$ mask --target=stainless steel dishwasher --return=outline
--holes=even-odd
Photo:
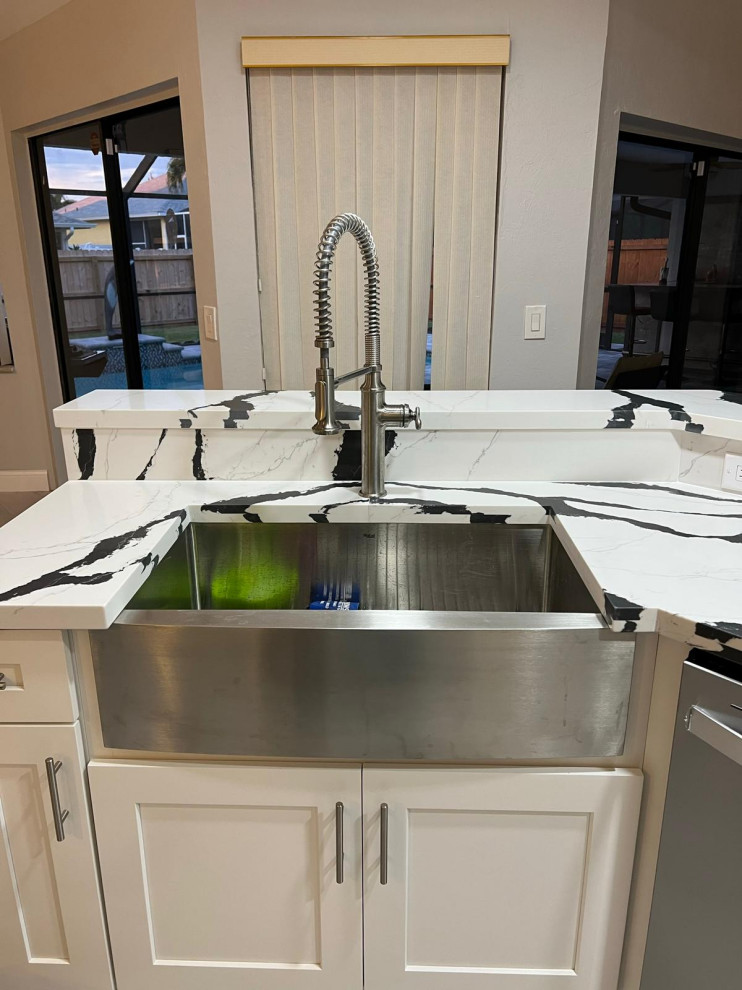
[[[698,653],[684,665],[655,886],[641,986],[641,990],[738,990],[742,985],[742,746],[742,665]]]

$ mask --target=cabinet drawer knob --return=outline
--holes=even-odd
[[[382,803],[380,807],[380,883],[385,886],[388,882],[388,804]]]
[[[336,883],[341,885],[344,881],[344,847],[343,824],[344,806],[342,802],[337,802],[335,812],[336,844]]]
[[[49,787],[55,830],[57,842],[61,842],[65,840],[64,823],[69,816],[69,811],[61,809],[57,780],[57,775],[62,766],[62,762],[50,757],[45,760],[46,771]]]

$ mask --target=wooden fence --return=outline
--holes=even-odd
[[[192,250],[139,250],[134,253],[136,281],[142,329],[147,330],[165,325],[197,323],[197,315]],[[60,272],[68,330],[74,336],[105,333],[104,304],[104,291],[106,279],[113,268],[113,255],[111,251],[82,251],[67,250],[58,252]],[[113,328],[120,327],[118,305],[113,312]]]
[[[619,271],[617,282],[623,284],[656,284],[668,253],[668,238],[658,239],[622,240],[619,262]],[[606,266],[606,284],[610,283],[610,275],[613,256],[613,241],[609,241]]]

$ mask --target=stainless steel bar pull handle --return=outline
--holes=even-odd
[[[380,883],[385,886],[388,882],[388,804],[382,803],[380,807]]]
[[[64,823],[69,816],[69,811],[61,809],[57,780],[57,774],[62,766],[62,762],[49,757],[45,761],[46,770],[50,793],[56,837],[58,843],[65,840]]]
[[[342,802],[337,802],[335,812],[336,846],[336,883],[341,885],[344,881],[344,840],[343,829],[344,823],[343,819],[344,813],[344,806]]]
[[[693,705],[685,717],[685,723],[688,731],[736,763],[742,766],[742,734],[733,727],[725,723],[721,714]]]

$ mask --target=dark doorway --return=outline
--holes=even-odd
[[[32,139],[31,148],[60,371],[66,400],[99,388],[202,388],[203,381],[193,267],[189,204],[179,104],[177,99],[102,118]]]
[[[676,350],[671,354],[670,379],[690,388],[713,388],[738,392],[742,390],[742,159],[714,153],[705,159],[702,180],[703,197],[699,205],[697,228],[692,232],[695,264],[690,257],[682,318],[678,321]]]
[[[712,149],[621,133],[619,138],[604,293],[596,387],[720,388],[742,392],[742,157]]]

